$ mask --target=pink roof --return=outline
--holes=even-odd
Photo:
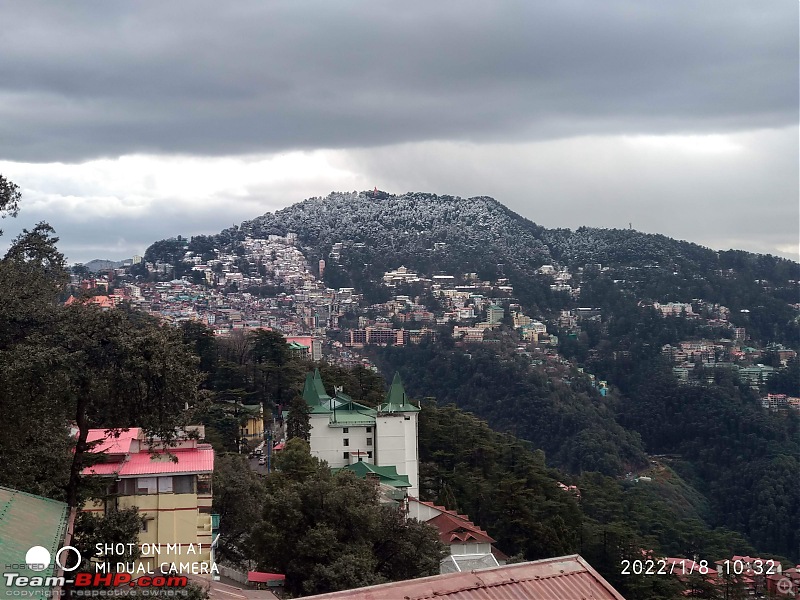
[[[597,600],[625,600],[620,594],[579,555],[561,557],[476,570],[408,580],[307,597],[307,600],[393,600],[397,599],[414,600],[493,600],[501,598],[508,600],[574,600],[583,598]]]
[[[116,475],[123,464],[122,462],[115,462],[113,463],[100,463],[83,469],[82,474],[85,475]]]
[[[104,440],[96,446],[92,448],[91,452],[95,453],[122,454],[129,454],[132,441],[138,438],[140,430],[139,428],[131,428],[126,431],[120,431],[118,438],[110,430],[102,429],[90,429],[87,438],[87,442],[91,443],[100,440]]]
[[[178,449],[172,450],[171,454],[178,459],[176,463],[172,461],[168,453],[162,452],[150,453],[146,451],[130,455],[128,460],[124,462],[119,472],[119,476],[123,477],[128,476],[191,473],[212,472],[214,463],[214,453],[210,446],[207,448],[201,447],[194,449]]]
[[[172,449],[170,453],[160,451],[152,453],[143,445],[138,452],[131,452],[132,442],[140,436],[140,428],[131,428],[126,431],[119,432],[119,438],[105,429],[91,429],[87,437],[88,442],[101,442],[90,451],[94,453],[102,452],[117,458],[114,462],[103,462],[83,469],[83,475],[116,475],[122,477],[128,476],[213,472],[214,454],[210,444],[200,444],[197,448]],[[177,458],[177,462],[173,461],[169,454]],[[119,461],[119,455],[124,455],[124,460]]]

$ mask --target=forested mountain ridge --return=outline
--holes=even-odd
[[[481,279],[508,278],[517,296],[523,303],[550,311],[569,306],[564,294],[552,293],[547,282],[533,276],[543,264],[556,263],[575,271],[590,263],[610,268],[621,287],[639,300],[688,302],[695,298],[726,305],[733,313],[732,322],[743,321],[740,310],[769,309],[782,326],[790,323],[795,315],[787,305],[798,301],[799,264],[783,258],[735,250],[715,251],[697,244],[633,230],[581,227],[576,230],[544,228],[517,214],[490,197],[464,198],[424,193],[392,195],[381,192],[351,192],[309,199],[273,213],[268,213],[214,236],[215,244],[231,248],[246,236],[261,237],[296,233],[312,265],[320,258],[328,261],[324,278],[333,287],[353,286],[367,292],[385,272],[403,265],[424,275],[476,272]],[[335,243],[344,244],[339,260],[329,261],[329,255]]]

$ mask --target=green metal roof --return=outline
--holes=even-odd
[[[69,511],[67,504],[39,496],[0,486],[0,563],[7,572],[14,572],[26,577],[48,577],[56,575],[55,556],[57,551],[61,548],[66,532]],[[23,565],[26,561],[26,554],[32,546],[43,546],[50,554],[52,566],[40,572],[29,568],[5,568],[5,565]],[[7,587],[5,578],[0,578],[0,598],[9,595],[13,587]],[[44,597],[45,586],[29,587],[25,590],[37,592],[38,596]]]
[[[396,372],[388,394],[385,403],[379,406],[379,412],[418,412],[420,409],[409,402],[404,389],[399,373]]]
[[[311,414],[321,414],[330,415],[331,426],[342,426],[359,424],[370,425],[375,423],[376,410],[358,403],[345,394],[340,392],[333,398],[326,393],[318,369],[315,373],[307,373],[303,392],[303,396],[310,409]]]
[[[347,410],[337,410],[335,412],[331,412],[330,427],[343,427],[353,425],[374,425],[376,421],[375,416],[375,410],[371,411],[371,414]]]
[[[330,400],[330,396],[325,391],[318,368],[314,373],[307,373],[302,396],[309,406],[313,408]],[[322,411],[312,410],[312,412],[320,412]]]
[[[320,374],[319,369],[315,369],[314,374],[313,382],[314,388],[320,400],[329,399],[330,397],[326,392]]]
[[[411,486],[407,475],[398,474],[395,466],[379,466],[366,462],[360,461],[332,471],[337,472],[345,470],[354,472],[360,478],[366,478],[369,473],[378,475],[380,482],[387,485],[397,488],[407,488]]]

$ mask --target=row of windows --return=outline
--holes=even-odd
[[[180,494],[187,494],[194,493],[211,495],[211,475],[190,475],[128,478],[117,481],[116,493],[120,495],[141,495],[171,493]]]
[[[350,453],[346,451],[344,452],[343,453],[343,459],[349,459],[350,457]],[[368,451],[367,454],[368,459],[372,459],[373,455],[372,451]]]
[[[345,434],[349,433],[349,429],[348,427],[344,427],[343,429],[342,427],[342,433]],[[366,433],[372,433],[372,427],[366,427]]]
[[[349,438],[344,438],[343,441],[343,446],[348,447],[349,445]],[[368,446],[372,446],[372,442],[373,442],[372,438],[366,438],[366,445]]]

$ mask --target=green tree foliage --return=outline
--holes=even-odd
[[[711,560],[755,552],[740,535],[723,529],[712,530],[702,518],[708,510],[701,496],[672,472],[649,484],[626,482],[597,473],[586,473],[576,480],[545,466],[544,454],[510,435],[493,431],[482,421],[452,406],[440,408],[426,403],[420,414],[420,482],[422,498],[464,513],[496,539],[497,548],[526,560],[579,553],[630,600],[676,599],[680,597],[680,584],[673,578],[622,575],[622,560],[642,559],[642,550],[653,551],[654,556],[691,556],[696,553]],[[577,484],[580,497],[558,487],[559,482]]]
[[[786,394],[795,397],[800,397],[800,360],[796,357],[789,361],[787,365],[776,372],[767,382],[767,388],[769,392]]]
[[[510,436],[495,432],[484,422],[451,406],[439,408],[427,403],[422,410],[419,423],[421,491],[423,497],[464,513],[502,542],[501,550],[510,555],[521,553],[528,559],[570,554],[578,548],[580,512],[575,499],[558,488],[558,475],[544,466],[543,455],[534,455],[524,444]]]
[[[169,443],[176,435],[175,427],[185,423],[185,403],[192,402],[199,378],[194,357],[177,334],[143,315],[122,309],[106,312],[78,304],[65,309],[59,302],[67,276],[63,256],[57,249],[53,229],[44,222],[17,237],[0,263],[0,414],[0,484],[62,500],[77,508],[88,498],[99,499],[106,495],[105,482],[80,476],[84,467],[103,458],[90,452],[87,436],[89,428],[106,428],[112,433],[135,425]],[[135,542],[142,523],[136,511],[111,511],[103,518],[83,513],[76,522],[74,544],[84,549],[84,556],[93,556],[95,542]],[[15,215],[19,199],[17,187],[0,176],[0,213]],[[77,425],[77,438],[69,436],[69,423]]]
[[[309,442],[311,428],[310,423],[310,409],[307,403],[301,396],[297,395],[290,403],[286,421],[286,430],[287,440],[298,438]]]
[[[296,438],[288,443],[278,462],[280,470],[266,479],[267,492],[263,498],[263,519],[252,535],[259,569],[286,573],[286,590],[293,594],[321,593],[438,573],[439,562],[445,551],[434,528],[412,520],[405,520],[395,509],[379,504],[375,484],[356,478],[351,472],[341,472],[334,476],[327,467],[310,456],[306,442]]]
[[[143,257],[145,261],[154,263],[158,261],[173,264],[182,261],[187,245],[185,240],[179,240],[174,238],[156,241],[147,248]]]
[[[411,395],[434,396],[440,404],[452,403],[487,420],[493,428],[511,433],[544,450],[553,465],[574,472],[597,470],[610,475],[618,475],[647,462],[637,435],[627,431],[616,422],[610,400],[603,399],[595,390],[582,392],[549,381],[542,371],[519,359],[512,360],[498,355],[494,349],[475,348],[471,350],[471,358],[459,351],[446,349],[444,342],[420,344],[416,346],[376,348],[373,355],[384,373],[402,372],[406,388]]]
[[[21,199],[21,193],[18,186],[0,174],[0,218],[5,218],[8,216],[16,216],[18,212]],[[0,229],[0,236],[2,232]]]
[[[386,394],[384,380],[380,375],[360,365],[348,369],[335,365],[320,363],[319,368],[322,379],[329,387],[340,386],[343,392],[357,402],[369,406],[374,407],[383,402]]]
[[[86,454],[90,449],[86,441],[89,429],[93,427],[120,428],[137,426],[168,444],[176,437],[176,428],[187,424],[186,405],[194,403],[200,378],[196,368],[196,360],[183,343],[178,331],[161,327],[155,322],[124,310],[103,311],[77,304],[64,310],[56,334],[44,343],[49,347],[58,349],[62,355],[59,366],[65,380],[60,392],[62,404],[79,429],[66,500],[73,506],[79,505],[80,472],[94,456]]]
[[[168,442],[175,437],[175,427],[185,423],[185,404],[193,401],[199,380],[193,356],[175,331],[162,327],[146,316],[121,309],[106,312],[78,304],[65,308],[58,304],[58,296],[66,280],[63,255],[57,251],[53,229],[43,222],[30,231],[25,231],[15,240],[0,264],[0,401],[4,416],[0,432],[0,451],[5,459],[0,466],[0,482],[22,489],[63,498],[72,506],[79,506],[85,498],[80,473],[97,455],[90,455],[87,437],[90,427],[115,429],[138,426]],[[71,458],[66,424],[73,422],[79,430]]]
[[[797,559],[800,525],[800,488],[797,484],[797,474],[800,470],[800,418],[795,413],[777,414],[764,411],[748,389],[740,387],[731,379],[698,386],[679,386],[668,370],[656,363],[638,373],[636,385],[622,407],[624,422],[641,433],[652,453],[680,455],[682,461],[676,468],[696,480],[711,503],[713,525],[725,526],[744,533],[758,549]]]
[[[72,543],[80,552],[84,561],[81,566],[85,570],[96,572],[90,561],[96,559],[102,563],[116,564],[117,562],[132,563],[141,555],[140,547],[135,542],[145,520],[138,512],[136,507],[124,509],[107,511],[104,515],[99,516],[89,512],[80,512],[77,517],[74,537]],[[108,556],[102,556],[97,550],[98,545],[104,547],[108,545],[125,550],[122,554],[112,554]],[[129,546],[132,541],[134,545]]]
[[[220,515],[220,540],[218,546],[219,557],[235,564],[243,564],[253,552],[250,543],[250,532],[260,523],[262,502],[265,492],[264,480],[250,469],[245,457],[229,454],[223,454],[216,457],[213,479],[214,496],[213,501],[213,511]]]
[[[40,223],[31,231],[25,230],[14,240],[5,256],[0,262],[0,349],[6,348],[45,328],[51,327],[55,320],[54,310],[60,294],[68,279],[63,255],[55,248],[59,238],[54,237],[54,231],[48,224]]]

